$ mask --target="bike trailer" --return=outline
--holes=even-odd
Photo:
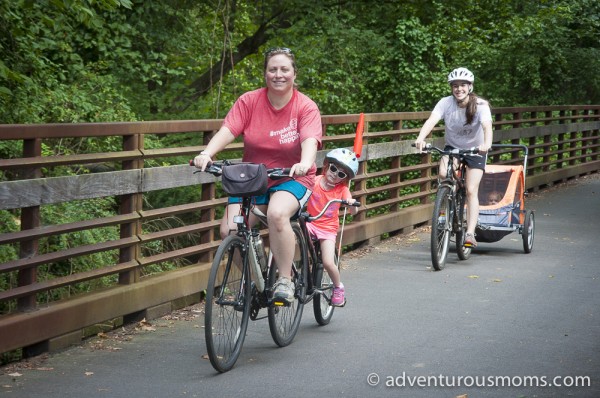
[[[476,231],[477,240],[483,242],[494,242],[498,241],[508,234],[520,228],[524,224],[525,212],[524,193],[525,189],[524,182],[524,167],[520,165],[505,166],[501,165],[486,165],[485,172],[479,187],[479,201],[480,205],[478,225]]]

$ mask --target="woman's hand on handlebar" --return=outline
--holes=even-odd
[[[211,156],[210,156],[206,153],[201,153],[193,159],[190,163],[201,171],[204,171],[212,162]]]
[[[307,175],[309,171],[312,166],[312,164],[309,165],[301,163],[297,163],[292,166],[292,167],[290,171],[289,177],[293,177],[295,175],[299,176],[303,176]]]
[[[412,146],[416,147],[416,148],[419,153],[423,152],[423,148],[424,150],[427,144],[424,140],[420,139],[417,139]]]
[[[480,153],[487,153],[491,148],[491,147],[485,144],[483,144],[478,147],[479,154]]]

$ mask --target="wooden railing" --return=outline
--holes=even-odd
[[[194,174],[186,162],[201,151],[221,124],[221,119],[155,122],[34,125],[0,125],[0,142],[12,141],[22,148],[22,153],[12,153],[9,159],[0,159],[0,210],[13,217],[20,230],[0,234],[0,259],[9,257],[0,267],[0,353],[22,348],[25,356],[82,338],[85,328],[101,322],[127,322],[136,318],[158,316],[176,307],[201,300],[211,260],[219,242],[218,224],[225,199],[215,178],[205,173]],[[437,161],[429,155],[416,154],[410,145],[430,112],[365,114],[364,145],[358,174],[353,183],[353,195],[365,205],[344,230],[344,246],[353,247],[395,234],[402,233],[429,222]],[[529,148],[527,188],[534,189],[599,170],[600,106],[555,106],[551,107],[503,108],[494,109],[494,142],[526,144]],[[318,153],[318,165],[332,147],[352,146],[358,115],[323,116],[324,149]],[[99,198],[114,199],[114,212],[97,218],[82,211],[78,220],[62,224],[47,224],[43,213],[65,202],[83,203],[82,209],[92,209]],[[117,151],[45,156],[44,149],[48,144],[91,137],[104,140],[119,138],[123,148]],[[95,255],[110,260],[85,270],[72,269],[60,276],[52,274],[52,267]],[[167,207],[157,207],[158,201],[147,204],[152,194],[176,195],[185,190],[194,192],[195,199]],[[72,242],[69,237],[90,232],[106,239],[76,246],[67,244],[57,250],[48,250],[50,241]],[[178,136],[190,146],[153,149],[144,142]],[[492,153],[491,163],[519,162],[521,153]],[[219,158],[239,158],[243,143],[234,143]],[[434,140],[441,145],[443,128],[437,127]]]

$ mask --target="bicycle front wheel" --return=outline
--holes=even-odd
[[[305,300],[306,298],[308,257],[306,245],[300,226],[295,222],[292,226],[295,238],[294,249],[294,257],[292,267],[292,281],[295,287],[294,301],[287,306],[283,306],[269,305],[268,312],[269,327],[273,339],[278,346],[283,347],[289,345],[293,340],[299,327],[302,315]],[[279,273],[277,265],[274,260],[270,267],[268,277],[268,285],[270,289],[273,286],[279,277]]]
[[[251,297],[251,286],[250,273],[248,267],[244,265],[244,239],[238,236],[232,235],[224,239],[217,250],[209,278],[206,296],[205,311],[205,336],[209,359],[213,367],[220,372],[229,371],[235,364],[240,354],[248,326]]]
[[[457,218],[456,223],[457,227],[456,234],[456,247],[458,258],[461,260],[467,260],[470,256],[472,251],[472,247],[465,247],[464,244],[466,236],[467,222],[466,199],[465,192],[462,190],[457,193],[456,206],[456,216]]]
[[[313,265],[313,269],[315,281],[314,286],[322,292],[315,296],[313,303],[315,319],[319,325],[323,326],[329,324],[335,308],[331,303],[333,291],[333,282],[328,272],[324,268],[322,263],[319,258],[319,264]],[[340,266],[338,257],[336,252],[334,259],[335,263],[339,271],[339,266]]]
[[[432,218],[431,237],[431,255],[433,268],[438,271],[444,268],[448,253],[451,230],[451,225],[450,202],[452,193],[450,187],[442,185],[438,189]]]

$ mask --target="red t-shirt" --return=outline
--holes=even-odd
[[[322,124],[319,109],[315,102],[305,95],[294,89],[293,96],[286,106],[278,110],[273,107],[267,97],[267,88],[261,88],[241,95],[227,115],[223,123],[232,133],[236,137],[243,134],[244,140],[244,146],[243,161],[265,164],[267,168],[282,167],[288,168],[301,161],[301,144],[306,138],[316,138],[320,149],[322,134]],[[314,163],[306,176],[296,177],[296,180],[309,189],[313,188],[316,167]],[[269,186],[280,183],[286,180],[269,180]]]
[[[312,194],[308,202],[307,210],[310,215],[314,216],[320,213],[330,199],[342,199],[349,200],[352,196],[350,190],[346,185],[340,183],[330,190],[326,190],[321,187],[320,180],[325,177],[322,175],[318,175],[316,179]],[[335,234],[336,234],[339,228],[339,209],[341,205],[340,203],[333,203],[328,209],[322,217],[317,220],[311,222],[312,225],[320,230]]]

